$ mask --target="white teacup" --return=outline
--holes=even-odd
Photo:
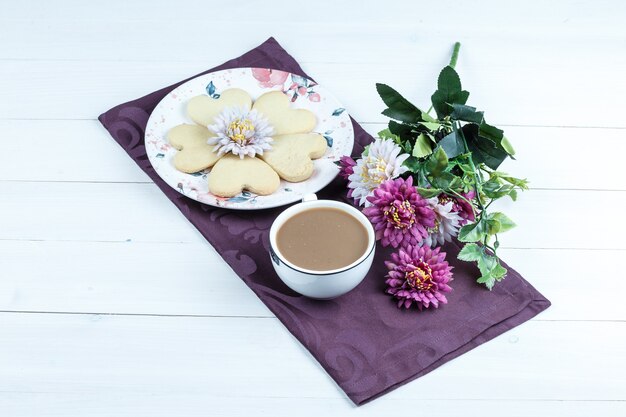
[[[337,297],[346,293],[353,289],[363,280],[370,268],[374,257],[375,249],[375,235],[373,227],[365,215],[355,208],[347,204],[331,200],[317,200],[316,195],[312,194],[304,197],[302,202],[286,209],[275,219],[270,230],[270,253],[274,269],[282,281],[293,290],[308,297],[318,299],[329,299]],[[286,260],[278,248],[276,241],[277,232],[284,223],[293,216],[303,211],[315,208],[332,208],[341,210],[358,220],[367,229],[368,242],[366,250],[356,261],[337,269],[322,271],[312,270],[300,267]]]

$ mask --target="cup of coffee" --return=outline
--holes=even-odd
[[[270,230],[270,253],[274,269],[282,281],[293,290],[308,297],[318,299],[331,299],[349,292],[361,282],[371,267],[375,250],[375,236],[373,227],[367,218],[357,209],[347,204],[331,200],[317,200],[315,194],[305,196],[302,202],[286,209],[275,219]]]

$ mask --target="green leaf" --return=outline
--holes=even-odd
[[[471,166],[467,163],[457,163],[457,165],[464,173],[469,174],[473,176],[474,171]]]
[[[425,167],[428,173],[434,177],[438,177],[448,166],[448,158],[445,151],[439,146],[434,153],[430,156],[426,162]]]
[[[418,158],[417,158],[413,156],[409,156],[404,162],[403,165],[408,168],[409,171],[414,173],[418,173],[420,170],[421,164]]]
[[[511,156],[515,155],[515,151],[512,145],[509,141],[505,136],[503,136],[501,141],[501,145],[504,150]]]
[[[405,122],[412,123],[416,123],[422,120],[422,111],[420,110],[406,99],[394,89],[384,84],[377,83],[376,86],[378,93],[383,101],[388,107],[381,113],[391,118]]]
[[[499,233],[507,232],[506,231],[510,230],[516,226],[516,224],[502,212],[493,212],[488,215],[488,218],[498,221],[500,225]]]
[[[451,189],[456,188],[457,182],[459,181],[456,176],[449,172],[442,172],[437,176],[431,178],[430,182],[436,187],[442,189]]]
[[[493,199],[497,199],[507,195],[510,195],[513,200],[517,197],[517,193],[515,190],[513,185],[507,184],[503,184],[498,176],[494,176],[482,185],[482,189],[486,196]]]
[[[432,187],[432,186],[426,177],[423,171],[425,170],[421,169],[422,165],[420,165],[420,169],[414,173],[413,178],[417,181],[413,181],[416,187],[424,188],[428,188]],[[417,160],[418,159],[412,156],[408,159],[413,158]]]
[[[485,224],[481,221],[469,224],[462,227],[459,231],[458,240],[464,242],[476,242],[482,240],[486,232],[485,229]]]
[[[506,177],[502,177],[505,181],[509,182],[523,190],[528,190],[528,180],[526,179],[521,179],[508,176]]]
[[[514,187],[509,184],[504,183],[495,178],[491,178],[491,179],[483,183],[482,191],[484,192],[487,197],[496,199],[504,196],[508,194]]]
[[[483,120],[480,124],[479,129],[479,136],[489,140],[495,144],[496,148],[502,151],[510,156],[514,155],[515,151],[509,141],[505,138],[502,130],[494,126],[490,125]]]
[[[438,77],[437,85],[439,91],[442,91],[455,94],[461,91],[462,87],[459,75],[458,74],[455,69],[448,65],[442,69]]]
[[[492,194],[496,192],[501,186],[501,184],[497,177],[493,177],[486,182],[482,184],[482,190],[486,193]]]
[[[496,170],[508,155],[506,152],[498,148],[494,142],[487,138],[479,136],[479,126],[473,123],[469,123],[464,125],[461,130],[466,140],[468,147],[472,154],[472,158],[475,164],[483,163],[492,169]]]
[[[432,148],[430,139],[423,133],[420,133],[413,147],[411,155],[418,158],[421,158],[431,154],[432,152]]]
[[[434,118],[427,113],[426,112],[422,112],[422,120],[426,122],[438,122],[437,119]]]
[[[461,250],[458,255],[458,259],[469,262],[476,261],[482,256],[482,248],[475,243],[467,243]]]
[[[483,275],[477,279],[477,282],[483,284],[491,291],[496,282],[496,278],[491,275],[492,274],[486,274],[488,275]]]
[[[524,190],[528,190],[528,180],[524,179],[521,179],[510,176],[508,174],[498,171],[494,171],[489,175],[494,176],[495,176],[516,186]]]
[[[495,284],[496,280],[496,276],[493,276],[492,272],[498,263],[495,257],[488,254],[484,253],[478,261],[478,267],[482,275],[477,280],[478,283],[483,283],[491,290]]]
[[[454,103],[456,104],[451,104],[453,110],[450,116],[452,119],[470,122],[479,124],[483,121],[484,117],[484,112],[480,111],[476,111],[476,108],[462,104],[458,104]]]
[[[442,190],[435,188],[428,188],[416,187],[417,192],[423,197],[426,198],[430,198],[435,197],[441,194]]]
[[[377,133],[377,136],[382,139],[389,139],[395,141],[393,142],[398,142],[399,138],[399,136],[395,134],[391,133],[390,129],[388,128],[387,128]]]
[[[438,145],[445,151],[449,158],[453,158],[465,152],[465,148],[462,139],[456,130],[455,130],[444,137],[439,141]]]
[[[429,130],[435,132],[441,127],[441,124],[437,122],[419,122],[419,124],[425,127]]]
[[[501,226],[498,220],[488,218],[486,221],[487,227],[487,234],[490,235],[494,235],[500,232],[500,228]]]
[[[462,90],[460,79],[456,71],[451,66],[446,66],[441,71],[438,78],[438,89],[431,97],[432,105],[440,119],[451,114],[452,110],[451,104],[465,104],[469,96],[469,92]]]
[[[500,143],[504,135],[502,130],[494,126],[490,125],[483,120],[483,122],[479,124],[479,135],[485,138],[489,139],[495,143]]]
[[[508,272],[506,268],[505,268],[499,263],[497,263],[493,268],[491,271],[491,276],[495,278],[498,281],[504,278]]]
[[[388,124],[388,128],[391,134],[395,135],[399,137],[403,140],[411,139],[414,137],[413,132],[413,127],[409,125],[403,123],[399,123],[392,120],[390,120]]]
[[[507,270],[501,265],[496,257],[485,252],[483,252],[481,257],[476,261],[482,276],[477,279],[477,283],[483,283],[491,290],[497,281],[501,280],[506,276]]]
[[[484,252],[483,252],[478,262],[478,267],[480,271],[483,276],[490,275],[492,270],[498,262],[495,257]]]
[[[475,164],[483,163],[492,169],[497,169],[506,158],[507,156],[506,152],[501,151],[484,140],[479,140],[475,141],[468,142],[468,147],[472,154]]]

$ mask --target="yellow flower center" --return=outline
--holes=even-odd
[[[448,203],[449,202],[454,201],[451,197],[442,193],[438,195],[438,200],[440,204],[444,205]]]
[[[379,158],[367,157],[365,164],[367,168],[362,171],[362,175],[364,182],[368,183],[379,184],[387,179],[386,173],[387,163],[383,159]]]
[[[376,160],[375,169],[381,174],[385,172],[387,165],[386,161],[383,161],[385,160],[379,158],[379,159]]]
[[[440,219],[436,216],[435,219],[434,226],[427,229],[429,233],[433,233],[438,232],[440,227],[441,223]]]
[[[424,262],[420,261],[416,267],[412,270],[405,273],[405,278],[409,286],[418,290],[423,291],[430,290],[434,285],[432,278],[432,271],[430,267]]]
[[[409,201],[405,201],[401,202],[395,201],[392,206],[387,209],[383,212],[388,221],[393,224],[395,229],[403,229],[412,226],[415,222],[415,210],[412,206]]]
[[[239,144],[245,144],[250,136],[250,132],[254,132],[255,128],[254,124],[248,119],[234,119],[229,125],[227,131],[228,136],[234,141]]]

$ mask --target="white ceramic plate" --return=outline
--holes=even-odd
[[[146,152],[151,163],[160,177],[169,185],[184,195],[205,204],[225,208],[247,210],[263,209],[280,206],[299,201],[304,194],[315,193],[324,187],[335,178],[339,170],[335,163],[341,156],[350,154],[353,148],[354,136],[353,128],[348,114],[338,101],[327,90],[308,79],[297,75],[281,71],[258,68],[239,68],[219,71],[197,77],[183,84],[171,92],[156,106],[147,123],[145,138]],[[173,164],[173,157],[177,151],[167,141],[167,132],[173,127],[183,123],[194,124],[186,113],[186,104],[192,97],[203,94],[216,97],[224,90],[235,87],[246,90],[254,100],[264,93],[273,90],[284,91],[292,100],[292,108],[308,109],[316,114],[317,124],[313,131],[322,134],[326,138],[328,146],[326,153],[322,158],[314,161],[314,173],[308,180],[298,183],[282,181],[279,189],[271,195],[261,196],[245,191],[239,195],[229,198],[218,197],[208,192],[208,178],[211,169],[192,174],[188,174],[178,171]]]

